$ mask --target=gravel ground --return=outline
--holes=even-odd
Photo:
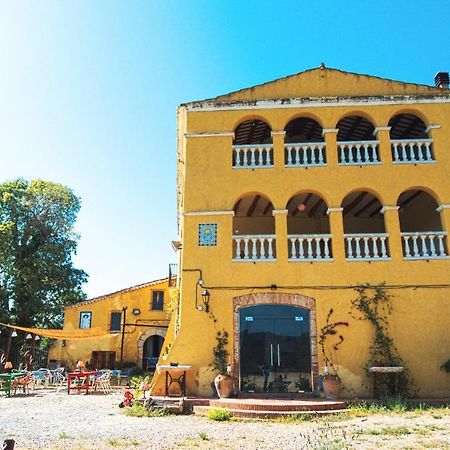
[[[9,398],[0,393],[0,442],[9,437],[16,441],[16,450],[33,449],[86,449],[186,449],[191,448],[222,449],[346,449],[418,449],[423,448],[450,449],[450,410],[405,413],[400,415],[376,415],[340,420],[324,420],[298,423],[287,423],[260,421],[242,421],[212,422],[205,418],[193,416],[172,416],[149,418],[126,417],[118,407],[122,396],[119,392],[108,395],[98,394],[93,395],[75,394],[68,396],[65,391],[39,390],[29,396],[19,395]]]

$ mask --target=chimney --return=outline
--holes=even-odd
[[[449,87],[449,73],[447,72],[438,72],[435,76],[434,81],[435,79],[435,85],[436,87],[448,89]]]

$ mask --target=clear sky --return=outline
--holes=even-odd
[[[176,237],[176,108],[180,103],[211,97],[319,66],[322,61],[329,67],[417,83],[432,84],[436,71],[450,71],[450,11],[448,0],[306,1],[233,0],[63,1],[0,1],[0,181],[21,177],[51,180],[70,186],[83,201],[76,228],[80,236],[76,265],[88,272],[90,279],[85,288],[89,298],[168,275],[168,263],[177,262],[170,243]]]

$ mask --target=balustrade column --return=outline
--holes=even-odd
[[[337,137],[338,129],[329,129],[322,129],[322,135],[324,136],[325,140],[327,156],[327,163],[328,167],[333,168],[338,168],[338,156],[337,141]]]
[[[442,226],[442,230],[445,231],[450,232],[450,204],[441,204],[436,210],[439,214],[440,212]]]
[[[339,207],[340,208],[328,208],[327,213],[329,217],[330,230],[332,237],[333,258],[335,262],[341,263],[346,260],[345,255],[345,242],[344,237],[343,216],[342,214],[343,208]]]
[[[285,155],[284,145],[285,135],[285,131],[271,131],[273,146],[274,168],[285,168],[285,158],[284,153]]]
[[[390,134],[391,127],[385,126],[380,127],[376,127],[373,133],[379,143],[378,145],[379,151],[379,159],[384,165],[393,163],[391,147]]]
[[[389,252],[392,260],[396,260],[398,261],[403,259],[402,239],[401,234],[399,218],[398,212],[399,206],[383,206],[380,213],[384,214],[384,219],[386,231],[389,236]]]
[[[277,261],[283,263],[288,261],[288,244],[289,244],[287,236],[287,218],[288,210],[273,210],[273,215],[275,219],[276,245],[277,257]]]

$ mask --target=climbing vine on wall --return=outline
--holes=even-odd
[[[394,384],[386,376],[385,389],[385,393],[390,395],[399,393],[406,396],[410,390],[413,383],[410,373],[395,347],[393,339],[389,334],[389,323],[388,319],[392,312],[391,295],[387,291],[384,284],[376,285],[365,284],[356,287],[357,297],[351,301],[352,307],[352,315],[355,319],[369,321],[373,328],[373,339],[369,349],[369,360],[365,368],[367,370],[372,366],[397,367],[403,367],[404,371],[397,375],[396,386],[397,392],[394,392]]]
[[[336,355],[340,345],[341,345],[345,338],[340,334],[338,334],[337,328],[343,326],[348,327],[348,323],[340,321],[334,322],[329,321],[333,313],[333,309],[330,309],[327,318],[325,326],[321,328],[318,343],[321,347],[322,353],[324,360],[324,366],[328,369],[329,368],[333,370],[335,375],[337,375],[337,362]],[[326,348],[326,342],[333,336],[335,341],[328,344],[331,348]]]

